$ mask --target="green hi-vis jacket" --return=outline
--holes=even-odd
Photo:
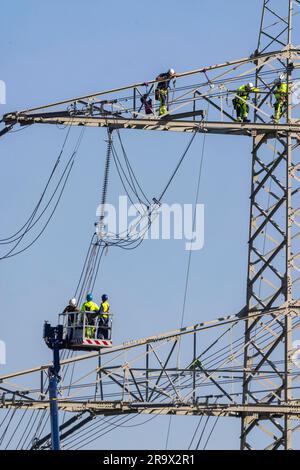
[[[239,87],[236,94],[237,94],[237,96],[245,100],[248,100],[250,92],[251,93],[258,93],[259,91],[259,89],[254,87],[250,89],[246,86],[248,85],[243,85]]]
[[[81,308],[81,311],[97,311],[99,310],[99,306],[94,302],[92,301],[88,301],[84,303]]]
[[[281,99],[285,99],[288,93],[288,84],[286,83],[282,83],[278,86],[277,87],[275,91],[274,90],[274,95],[276,99],[277,100]]]

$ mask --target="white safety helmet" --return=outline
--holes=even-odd
[[[277,78],[274,82],[275,85],[280,85],[282,81],[281,78]]]
[[[168,71],[168,72],[170,75],[174,75],[175,74],[175,70],[172,68],[171,67]]]
[[[247,85],[248,88],[250,89],[254,88],[254,86],[252,82],[249,82]]]
[[[73,307],[76,307],[77,305],[77,299],[75,298],[71,298],[69,301],[69,305]]]

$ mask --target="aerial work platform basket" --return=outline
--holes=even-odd
[[[59,315],[59,324],[63,326],[63,336],[65,343],[65,348],[73,350],[98,350],[102,348],[108,348],[112,346],[111,334],[112,332],[112,319],[113,315],[109,313],[104,317],[97,312],[71,312],[67,313],[63,313]]]

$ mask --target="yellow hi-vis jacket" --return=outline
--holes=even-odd
[[[100,308],[100,315],[104,318],[108,318],[108,315],[104,314],[109,312],[110,305],[108,301],[105,301],[101,303]]]
[[[239,87],[236,94],[237,94],[238,97],[243,99],[244,100],[248,100],[250,92],[251,93],[259,93],[259,89],[254,87],[250,89],[246,86],[248,85],[243,85]]]
[[[92,301],[88,301],[84,303],[81,308],[81,311],[97,311],[99,310],[99,306],[94,302]]]
[[[282,101],[286,99],[288,94],[288,84],[286,83],[282,83],[275,89],[274,94],[274,95],[277,101],[279,100],[283,100]]]

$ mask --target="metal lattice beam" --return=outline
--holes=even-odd
[[[122,352],[134,353],[137,348],[144,347],[143,362],[135,358],[107,364],[100,361],[93,372],[97,381],[83,386],[93,389],[93,400],[84,400],[63,394],[77,389],[72,385],[61,389],[63,397],[59,401],[60,409],[69,412],[99,414],[128,414],[133,413],[229,416],[241,418],[241,448],[292,449],[292,434],[300,427],[292,422],[300,420],[300,392],[294,385],[300,374],[292,360],[294,331],[299,327],[300,269],[300,120],[297,105],[292,103],[291,85],[300,62],[299,49],[292,46],[292,21],[293,5],[299,6],[298,0],[264,0],[259,39],[257,49],[251,57],[206,68],[211,73],[222,73],[211,77],[210,85],[226,75],[233,80],[238,67],[249,65],[250,69],[242,72],[241,76],[256,73],[256,87],[264,89],[261,96],[248,103],[254,112],[254,123],[238,123],[223,107],[224,96],[221,86],[218,93],[208,87],[208,82],[189,87],[188,91],[176,90],[170,114],[158,119],[155,109],[151,117],[141,114],[135,98],[145,92],[143,83],[51,104],[46,106],[8,114],[3,119],[6,126],[0,133],[1,137],[15,125],[50,124],[158,131],[197,132],[234,136],[243,135],[253,138],[252,157],[247,294],[246,306],[239,316],[221,321],[222,325],[245,323],[244,335],[240,343],[229,351],[217,365],[212,364],[206,355],[220,339],[204,346],[197,336],[210,326],[197,325],[179,331],[127,343],[102,353],[100,358]],[[1,408],[47,410],[50,404],[43,390],[21,391],[3,387]],[[279,124],[270,122],[275,76],[282,73],[290,89],[283,118]],[[176,346],[185,339],[192,340],[184,365],[180,368],[177,362]],[[203,111],[195,108],[198,102],[207,103],[222,116],[208,122]],[[45,366],[0,377],[0,381],[4,383],[9,379],[46,370]],[[62,361],[63,366],[97,357],[97,353]],[[133,90],[133,97],[111,97],[115,92]],[[232,393],[231,384],[238,381],[243,393]],[[204,72],[200,69],[181,74],[181,78]],[[235,96],[236,91],[225,88],[225,94]],[[94,101],[107,94],[109,99],[104,102]],[[102,400],[108,391],[115,399]],[[210,399],[221,399],[222,403],[212,404]],[[178,112],[184,106],[188,107],[184,112]]]
[[[292,336],[295,314],[294,305],[299,297],[298,274],[299,234],[298,217],[300,182],[297,174],[300,160],[298,137],[287,130],[284,134],[276,136],[273,142],[267,142],[267,136],[256,136],[253,140],[252,177],[249,240],[249,256],[247,294],[247,309],[261,308],[267,310],[272,307],[285,306],[285,316],[271,325],[268,318],[257,320],[249,315],[245,331],[245,346],[243,392],[243,402],[245,406],[259,406],[264,403],[281,405],[282,403],[291,404],[295,398],[292,387]],[[287,415],[278,422],[269,417],[262,426],[260,417],[250,413],[242,417],[241,442],[241,449],[251,449],[259,446],[270,449],[281,448],[292,449],[292,435],[291,416]],[[282,46],[287,51],[291,50],[292,11],[293,1],[279,2],[265,0],[264,4],[259,38],[258,51],[263,53]],[[283,69],[284,79],[289,85],[289,94],[283,120],[286,126],[292,122],[292,100],[291,85],[293,70],[292,61],[288,59],[278,59],[278,67]],[[263,369],[275,372],[272,382],[272,387],[267,396],[256,396],[257,384],[255,379]],[[262,348],[256,343],[256,338],[262,328],[269,328],[272,333],[276,324],[277,330],[273,340],[267,347]],[[266,84],[262,74],[265,67],[264,61],[258,61],[256,80],[257,87]],[[280,360],[285,369],[277,372],[276,365]],[[256,104],[259,109],[266,103],[262,100]],[[261,115],[256,111],[255,121],[261,120]]]
[[[14,116],[5,118],[7,123],[18,123],[22,125],[43,124],[49,124],[70,126],[107,127],[111,129],[130,129],[135,130],[158,131],[191,132],[196,132],[223,135],[242,135],[250,137],[254,135],[264,136],[268,138],[273,138],[278,134],[284,136],[287,131],[293,133],[295,137],[300,136],[300,122],[274,124],[272,123],[241,123],[233,121],[229,122],[185,120],[188,116],[196,116],[201,112],[189,113],[183,113],[179,115],[173,115],[163,119],[157,119],[153,118],[145,119],[128,119],[119,117],[109,117],[105,118],[101,117],[77,116],[73,117],[65,113],[51,113],[35,115],[22,115],[18,116],[17,121]]]

